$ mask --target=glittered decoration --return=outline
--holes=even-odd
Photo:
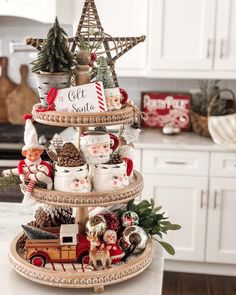
[[[125,228],[126,227],[134,225],[138,225],[139,223],[139,217],[137,213],[133,211],[128,211],[124,213],[123,214],[121,218],[122,220],[122,224]]]
[[[42,230],[38,228],[36,228],[32,226],[26,225],[22,225],[22,229],[23,228],[26,235],[28,239],[32,240],[49,239],[57,239],[58,237],[58,236],[52,233]]]
[[[86,231],[90,234],[96,234],[94,235],[100,236],[106,231],[107,227],[107,223],[105,219],[102,215],[96,215],[94,216],[89,218],[87,222],[86,223]]]
[[[107,223],[107,230],[112,230],[116,231],[116,232],[120,230],[121,226],[121,224],[118,218],[116,213],[114,212],[107,212],[103,214],[103,216],[105,219]]]
[[[138,254],[139,253],[143,250],[145,249],[148,240],[148,236],[144,230],[140,227],[136,225],[132,226],[126,227],[122,234],[122,238],[125,244],[129,247],[134,246],[135,248],[133,252],[134,254]]]
[[[122,133],[122,137],[123,137],[127,145],[128,144],[132,144],[133,142],[137,142],[141,131],[141,129],[137,128],[135,128],[131,125],[125,125]]]
[[[123,158],[128,158],[132,160],[133,162],[134,160],[135,155],[134,148],[132,146],[124,145],[122,146],[118,149],[118,154]]]

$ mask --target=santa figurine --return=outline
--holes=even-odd
[[[25,125],[24,140],[25,144],[22,149],[22,154],[26,159],[19,162],[17,170],[20,179],[23,184],[27,183],[26,190],[24,194],[23,204],[32,205],[36,203],[31,198],[31,193],[36,183],[39,182],[45,183],[47,185],[47,189],[52,190],[53,184],[51,177],[51,167],[49,163],[42,160],[41,156],[44,151],[44,146],[39,145],[37,132],[31,120],[33,116],[29,115],[25,115],[24,118],[26,122]]]
[[[124,251],[122,249],[117,243],[117,235],[115,231],[113,230],[106,230],[106,231],[103,236],[103,239],[106,245],[110,252],[110,256],[113,264],[120,262],[125,255]]]

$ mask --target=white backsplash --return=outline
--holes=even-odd
[[[124,88],[128,93],[130,98],[138,105],[140,105],[141,99],[141,92],[146,91],[167,91],[176,92],[174,91],[183,92],[189,92],[194,89],[198,88],[198,84],[197,80],[185,79],[161,79],[139,78],[119,78],[120,87]],[[222,80],[220,83],[220,88],[228,88],[232,90],[236,94],[236,80]]]
[[[30,64],[36,57],[37,51],[32,47],[24,45],[27,37],[44,38],[52,24],[45,24],[27,19],[12,17],[4,17],[0,16],[0,55],[9,56],[9,75],[11,79],[18,83],[20,82],[19,68],[21,64]],[[187,92],[191,89],[195,89],[198,85],[196,80],[180,79],[159,79],[137,78],[119,78],[120,87],[124,88],[129,94],[129,97],[134,100],[138,106],[140,103],[142,91],[178,91]],[[231,88],[236,94],[236,83],[232,80],[225,80],[220,83],[222,88]],[[72,35],[73,27],[65,24],[63,27],[70,37]],[[30,74],[29,81],[30,85],[34,88],[36,88],[34,78],[32,74]],[[17,41],[17,46],[13,46],[11,45]],[[13,52],[13,47],[18,49]]]

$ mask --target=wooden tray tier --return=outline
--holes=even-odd
[[[49,190],[37,187],[33,189],[32,196],[39,202],[61,206],[78,207],[88,207],[107,206],[119,203],[125,203],[132,199],[136,198],[141,194],[143,187],[143,179],[142,175],[138,172],[134,170],[134,178],[129,186],[118,190],[109,191],[101,192],[79,193],[69,193],[53,190]],[[26,188],[24,186],[23,190]]]
[[[119,110],[95,113],[90,113],[62,112],[51,111],[43,112],[36,112],[36,108],[41,104],[36,104],[33,108],[32,113],[33,119],[38,122],[43,124],[55,126],[68,127],[85,127],[104,126],[115,125],[126,124],[132,121],[134,117],[134,112],[132,107],[127,106]]]
[[[148,267],[152,260],[154,247],[152,240],[148,241],[145,251],[141,254],[125,263],[110,269],[97,271],[83,272],[56,270],[37,267],[32,265],[23,258],[19,250],[18,242],[21,235],[18,235],[11,243],[9,253],[9,259],[12,266],[15,271],[24,277],[32,281],[49,286],[65,288],[94,288],[95,292],[99,293],[103,291],[105,285],[109,285],[121,282],[132,278],[138,275]]]

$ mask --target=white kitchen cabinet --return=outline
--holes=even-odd
[[[235,212],[236,206],[236,183],[235,178],[226,178],[212,177],[210,181],[210,196],[208,214],[207,246],[206,259],[207,262],[214,262],[223,263],[236,264],[236,236],[235,232],[236,226],[236,216]]]
[[[73,1],[61,0],[42,0],[38,1],[26,0],[0,0],[0,16],[6,16],[21,17],[30,19],[45,23],[53,23],[57,15],[61,24],[72,24],[73,22],[72,16],[73,6]]]
[[[114,37],[130,37],[137,36],[146,35],[147,31],[147,11],[148,1],[138,0],[121,0],[114,2],[115,1],[100,0],[96,0],[96,4],[101,21],[103,26],[106,33],[110,34]],[[135,76],[145,70],[146,66],[146,51],[147,41],[139,44],[132,49],[119,59],[116,61],[117,73],[119,75],[125,74],[126,76],[133,75]]]
[[[134,37],[148,34],[147,33],[147,17],[148,1],[138,0],[121,0],[117,1],[97,0],[95,2],[101,22],[105,32],[113,37]],[[146,54],[147,40],[137,45],[119,59],[116,61],[116,71],[119,76],[137,76],[144,75],[147,64],[146,61],[147,52]],[[76,11],[74,27],[75,31],[76,31],[83,5],[83,1],[75,1],[75,11]],[[113,53],[115,53],[115,49]]]
[[[218,0],[217,19],[216,33],[215,56],[215,62],[214,69],[218,70],[236,71],[236,0]]]
[[[213,60],[212,56],[213,52],[213,47],[215,23],[215,18],[216,0],[150,0],[151,3],[149,11],[150,18],[149,35],[149,64],[150,70],[211,70],[213,65]]]
[[[172,222],[180,224],[182,228],[178,231],[169,231],[165,240],[175,246],[176,254],[173,256],[166,254],[166,258],[170,259],[192,261],[204,261],[206,224],[207,212],[207,193],[208,183],[206,177],[177,176],[173,175],[164,176],[160,175],[154,175],[144,174],[144,181],[145,183],[143,195],[144,198],[154,198],[156,205],[161,205]]]

